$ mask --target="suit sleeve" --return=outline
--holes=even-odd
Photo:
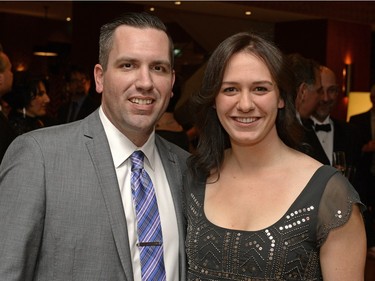
[[[0,280],[14,281],[16,280],[31,281],[34,277],[34,271],[40,246],[44,223],[45,203],[45,173],[42,149],[33,137],[27,134],[17,138],[9,148],[4,158],[0,168]]]

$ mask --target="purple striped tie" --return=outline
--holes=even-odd
[[[138,241],[137,245],[140,251],[141,271],[142,279],[143,281],[156,280],[166,280],[163,254],[162,235],[161,225],[155,192],[151,179],[145,170],[143,166],[144,155],[142,151],[135,151],[131,156],[132,165],[131,172],[131,184],[133,199],[136,210],[138,233]]]

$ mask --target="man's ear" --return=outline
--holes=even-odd
[[[297,96],[298,96],[301,101],[305,99],[305,96],[307,92],[307,85],[304,81],[303,84],[302,82],[298,88]]]
[[[100,64],[96,64],[94,68],[94,76],[96,88],[96,90],[98,93],[102,93],[103,92],[103,88],[104,72],[102,66]]]

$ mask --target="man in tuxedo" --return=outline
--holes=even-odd
[[[320,74],[320,65],[316,62],[310,59],[304,57],[299,54],[291,54],[286,57],[293,72],[296,92],[295,102],[297,117],[300,121],[304,129],[303,144],[301,150],[310,156],[324,164],[330,165],[329,160],[324,151],[314,130],[312,121],[310,117],[320,101],[322,99],[323,93]]]
[[[0,100],[7,93],[11,91],[13,82],[13,74],[11,69],[12,67],[11,63],[8,57],[4,52],[0,44]],[[0,164],[2,161],[2,159],[8,147],[15,137],[16,136],[9,124],[7,118],[3,112],[1,106],[0,102]]]
[[[330,115],[333,109],[336,105],[339,91],[338,85],[336,81],[336,75],[332,70],[325,66],[321,66],[320,71],[321,79],[323,90],[323,95],[311,117],[314,123],[313,127],[322,146],[331,164],[332,164],[332,156],[334,151],[345,151],[346,162],[347,166],[354,167],[358,164],[359,144],[356,140],[356,130],[350,125],[344,121],[341,121],[331,117]]]
[[[155,134],[155,124],[165,110],[171,97],[175,74],[173,68],[173,44],[164,24],[155,16],[145,13],[127,13],[100,28],[99,64],[93,67],[97,92],[103,94],[100,108],[83,120],[27,133],[17,138],[10,146],[0,170],[0,280],[14,281],[49,280],[160,280],[173,281],[186,279],[184,242],[185,238],[185,223],[182,211],[182,178],[186,168],[187,152]],[[160,214],[162,240],[140,240],[138,225],[138,203],[133,194],[134,188],[133,168],[142,170],[143,177],[149,176],[147,188],[155,190],[157,207],[143,209],[145,213],[151,211],[155,215],[144,228],[151,233]],[[161,263],[165,278],[152,277],[144,278],[144,265],[141,253],[145,248],[151,250],[158,247],[164,257]],[[134,155],[138,153],[144,155],[144,168],[135,167]],[[161,256],[151,256],[151,263]]]

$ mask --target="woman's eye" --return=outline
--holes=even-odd
[[[255,87],[254,90],[256,92],[264,92],[269,90],[265,87]]]
[[[234,87],[226,87],[228,88],[224,88],[223,91],[224,92],[235,92],[236,90],[236,88]]]

